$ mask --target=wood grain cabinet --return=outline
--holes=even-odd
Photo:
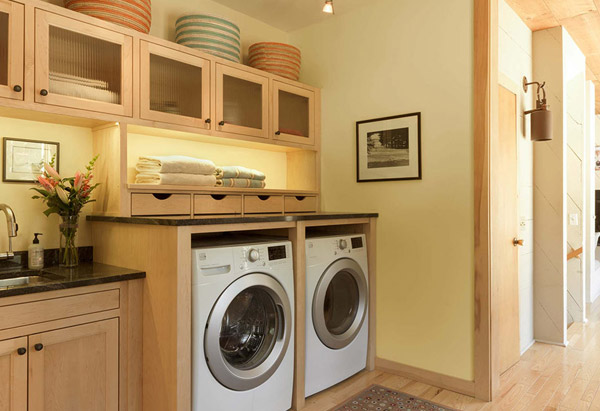
[[[269,78],[247,71],[218,63],[216,63],[216,89],[215,93],[216,107],[216,121],[215,130],[230,133],[254,137],[269,138],[269,126],[268,122],[269,114]]]
[[[140,115],[144,119],[199,128],[210,129],[210,99],[211,95],[210,80],[210,61],[202,58],[173,49],[145,41],[141,41],[140,54],[140,84],[141,100]]]
[[[6,0],[0,0],[0,97],[19,100],[23,100],[24,74],[24,5]]]
[[[277,140],[309,145],[315,145],[315,92],[310,90],[274,80],[272,88],[272,122],[273,138]]]
[[[132,63],[133,37],[36,8],[35,15],[35,101],[39,103],[87,110],[130,117],[132,113]]]
[[[119,320],[114,318],[106,320],[47,332],[29,336],[29,411],[55,411],[76,410],[99,411],[119,411]]]
[[[21,337],[0,341],[0,411],[27,411],[27,369],[28,365],[27,351],[28,341],[27,337]]]

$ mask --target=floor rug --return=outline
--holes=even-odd
[[[423,399],[378,385],[374,385],[369,388],[334,408],[330,411],[432,411],[457,411],[451,408],[445,407]]]

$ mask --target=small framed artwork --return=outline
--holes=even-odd
[[[55,156],[55,168],[59,173],[59,143],[33,140],[17,139],[4,137],[3,142],[3,182],[24,182],[29,183],[37,181],[38,176],[41,175],[44,162],[50,162]]]
[[[362,121],[356,123],[357,141],[357,182],[404,180],[418,180],[422,179],[421,168],[421,112]]]
[[[600,171],[600,146],[596,146],[595,149],[595,169],[596,171]]]

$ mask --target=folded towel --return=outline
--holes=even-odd
[[[239,166],[223,166],[221,167],[217,167],[216,172],[217,178],[237,178],[244,179],[261,180],[259,181],[265,180],[266,177],[264,173],[260,171]]]
[[[199,159],[185,156],[140,156],[136,166],[136,170],[142,173],[179,173],[205,175],[215,175],[216,165],[210,160]]]
[[[135,183],[138,184],[172,185],[183,185],[206,186],[215,186],[217,180],[214,175],[189,174],[181,173],[139,173],[136,177]]]
[[[256,179],[234,178],[225,178],[223,179],[217,179],[216,185],[222,187],[250,188],[264,188],[266,184],[265,181],[255,180]]]

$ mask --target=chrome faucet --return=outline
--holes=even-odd
[[[0,259],[6,259],[13,258],[14,254],[12,250],[12,238],[17,236],[18,226],[16,220],[15,215],[11,207],[5,204],[0,204],[0,210],[3,211],[6,216],[8,232],[8,243],[9,247],[8,251],[4,253],[0,253]]]

